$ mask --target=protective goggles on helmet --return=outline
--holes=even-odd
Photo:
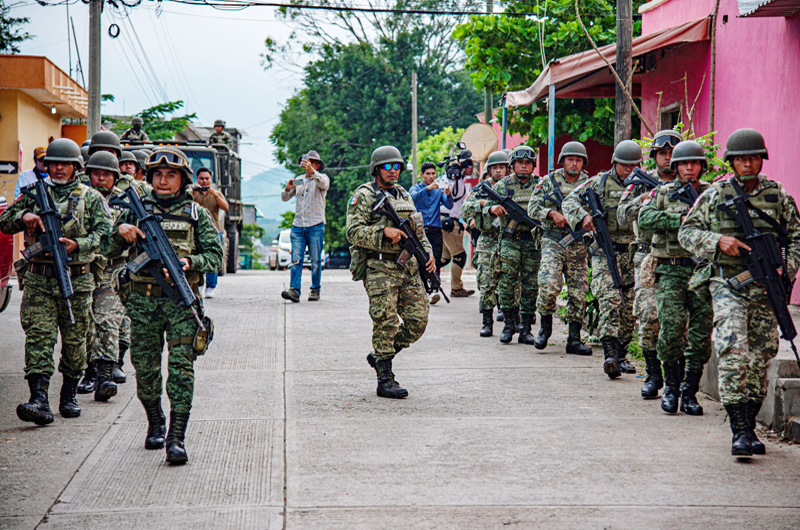
[[[675,147],[682,139],[676,135],[674,136],[670,135],[666,135],[654,139],[651,148],[652,150],[671,149]]]
[[[388,171],[393,169],[394,170],[399,170],[401,165],[400,163],[386,163],[379,166],[380,168],[385,170]]]
[[[535,152],[527,150],[522,150],[516,153],[512,153],[512,161],[523,160],[531,160],[536,161],[536,156]]]
[[[171,167],[180,168],[178,169],[188,168],[188,163],[186,159],[177,153],[169,151],[155,151],[146,159],[146,168],[155,167],[164,164]]]

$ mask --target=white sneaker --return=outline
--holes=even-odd
[[[214,288],[208,287],[206,287],[204,295],[204,298],[213,298],[214,296]]]
[[[429,301],[431,305],[436,304],[440,299],[441,298],[439,293],[438,292],[434,292],[429,295]]]

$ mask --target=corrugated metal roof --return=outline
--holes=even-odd
[[[738,0],[738,5],[740,17],[789,17],[800,11],[800,0]]]

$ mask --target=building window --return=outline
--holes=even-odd
[[[681,122],[682,108],[682,102],[677,102],[661,108],[659,119],[660,124],[659,127],[660,130],[670,129],[674,129],[677,124]]]

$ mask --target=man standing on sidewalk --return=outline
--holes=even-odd
[[[420,177],[422,182],[415,184],[409,191],[418,212],[422,213],[425,233],[433,249],[433,254],[437,264],[441,263],[443,242],[440,208],[453,208],[453,203],[450,188],[441,186],[436,180],[436,165],[431,162],[426,162],[421,165]],[[437,291],[429,295],[430,304],[435,304],[441,298]]]
[[[300,301],[301,279],[305,249],[308,247],[311,264],[312,283],[308,301],[316,301],[320,300],[321,274],[321,254],[324,236],[326,196],[330,183],[329,177],[322,173],[325,166],[318,153],[312,150],[298,160],[305,172],[304,176],[290,180],[281,195],[281,199],[285,202],[296,196],[297,200],[295,217],[291,231],[292,253],[292,264],[290,278],[290,288],[280,293],[283,298],[296,303]]]
[[[44,160],[46,153],[46,147],[36,147],[33,152],[34,167],[21,173],[18,178],[14,193],[14,198],[19,197],[21,188],[34,183],[38,179],[37,174],[47,177],[47,166]]]
[[[227,201],[222,193],[216,189],[213,184],[211,171],[205,167],[200,167],[196,173],[196,184],[192,190],[193,200],[208,210],[212,217],[219,233],[220,243],[223,244],[223,235],[219,219],[219,214],[220,210],[227,212],[229,208]],[[217,285],[218,272],[208,272],[206,276],[205,298],[213,298],[215,289]]]
[[[474,170],[471,158],[462,159],[462,155],[472,156],[469,151],[462,151],[459,160],[461,171],[458,176],[448,174],[445,182],[450,191],[453,203],[452,208],[441,207],[443,246],[442,258],[438,265],[440,269],[452,260],[451,270],[451,297],[468,297],[474,294],[474,290],[465,290],[461,278],[463,269],[467,261],[467,254],[464,247],[464,228],[461,222],[461,209],[470,193],[470,186],[464,181],[471,176]]]

